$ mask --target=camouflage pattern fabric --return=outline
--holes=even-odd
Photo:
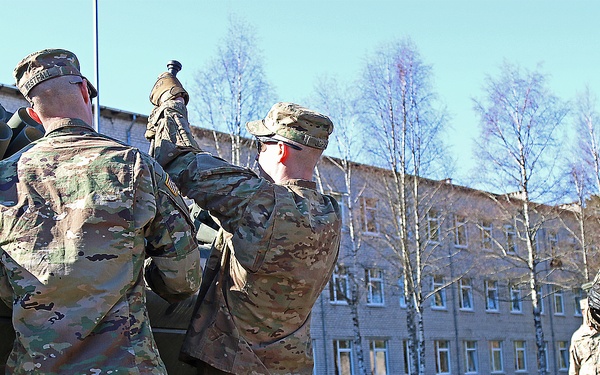
[[[185,195],[216,218],[221,227],[206,265],[198,302],[182,350],[181,358],[187,362],[202,361],[220,370],[235,374],[312,374],[313,364],[310,334],[310,321],[311,309],[331,276],[338,255],[341,223],[339,206],[332,197],[318,193],[314,181],[292,180],[280,185],[270,183],[250,170],[236,166],[207,153],[173,145],[169,139],[160,139],[159,134],[177,134],[175,129],[182,118],[187,118],[184,104],[179,103],[166,108],[155,108],[163,115],[154,117],[157,137],[154,144],[163,146],[157,155],[158,160],[168,160],[167,171]]]
[[[47,135],[0,163],[0,297],[12,310],[12,319],[17,337],[7,365],[8,372],[15,374],[166,374],[152,335],[145,304],[145,277],[158,295],[170,301],[177,301],[194,294],[201,281],[198,251],[193,226],[179,192],[159,165],[146,154],[95,132],[90,126],[78,119],[63,119],[47,125]]]

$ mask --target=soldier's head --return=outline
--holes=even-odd
[[[66,111],[65,105],[76,106],[77,102],[82,102],[88,107],[91,115],[91,99],[98,95],[94,86],[81,74],[79,61],[75,53],[62,49],[46,49],[29,54],[18,63],[13,72],[16,85],[22,94],[27,99],[38,114],[48,116],[62,117],[60,111]]]
[[[247,130],[256,137],[258,148],[257,160],[262,171],[277,182],[280,168],[285,168],[289,178],[298,178],[311,179],[313,170],[321,155],[328,145],[329,136],[333,130],[333,123],[327,116],[293,103],[280,102],[275,104],[264,119],[246,123]]]

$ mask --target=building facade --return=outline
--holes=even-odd
[[[390,375],[411,373],[410,337],[407,322],[413,296],[407,293],[407,275],[419,283],[424,343],[425,374],[518,374],[537,373],[536,344],[527,249],[518,215],[521,204],[518,197],[497,195],[452,184],[451,180],[435,181],[419,178],[417,192],[407,202],[418,202],[405,210],[412,224],[402,233],[397,213],[398,201],[390,171],[366,165],[354,164],[350,181],[339,160],[323,157],[316,179],[322,190],[335,196],[342,203],[344,218],[343,240],[335,273],[313,309],[311,330],[315,363],[314,373],[318,375],[360,375],[359,352],[367,374]],[[579,300],[584,296],[580,288],[581,246],[577,245],[577,220],[572,211],[556,207],[535,206],[535,251],[538,256],[535,271],[541,297],[540,314],[544,337],[547,374],[566,374],[568,369],[568,350],[570,337],[582,322]],[[155,335],[170,372],[179,374],[192,373],[191,369],[177,363],[178,343],[185,330],[193,302],[180,304],[174,312],[162,301],[150,295],[149,300]],[[146,151],[149,145],[143,136],[148,116],[102,106],[99,131]],[[215,142],[222,140],[219,148],[220,156],[229,159],[226,135],[199,128],[193,128],[199,142],[207,151],[216,152]],[[0,104],[10,113],[27,104],[15,87],[0,85]],[[5,318],[0,318],[0,332],[8,330]],[[254,148],[248,147],[245,152],[249,155]],[[360,336],[360,350],[355,346]],[[407,272],[416,263],[420,266]]]

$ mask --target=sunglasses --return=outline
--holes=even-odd
[[[276,144],[279,142],[281,142],[296,150],[302,150],[302,148],[301,147],[291,143],[284,141],[271,139],[271,138],[262,137],[260,138],[256,138],[257,148],[257,153],[259,154],[265,151],[266,151],[266,145],[269,144]]]

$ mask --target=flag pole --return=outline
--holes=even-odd
[[[98,0],[93,0],[93,8],[94,18],[93,22],[94,30],[94,53],[95,75],[95,86],[98,93],[95,99],[94,124],[94,129],[98,132],[100,132],[100,96],[99,73],[98,43]]]

